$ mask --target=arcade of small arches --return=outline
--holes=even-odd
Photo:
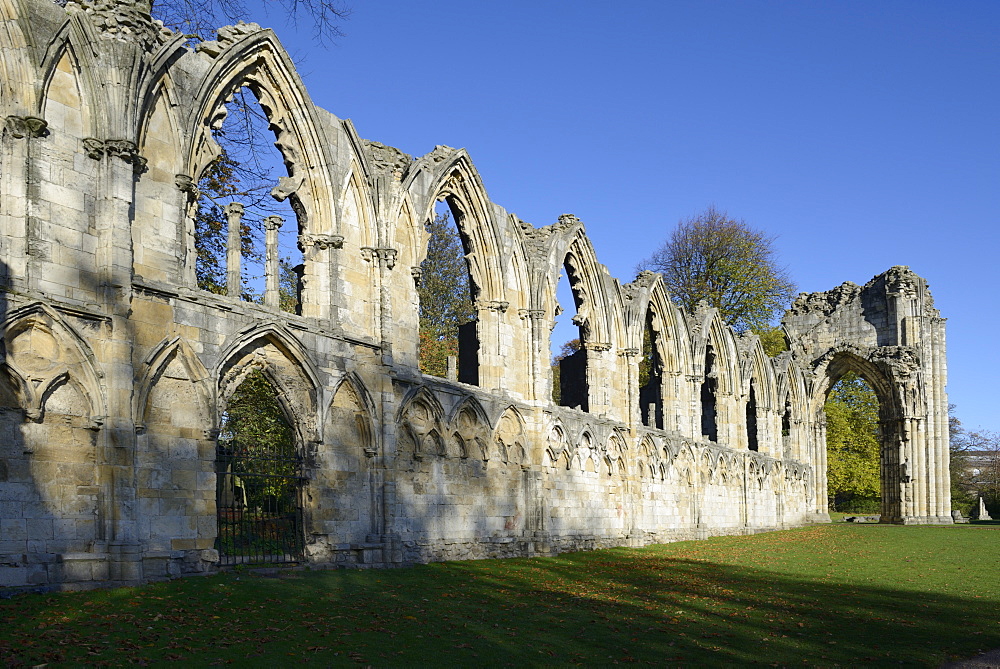
[[[861,286],[849,282],[826,293],[801,294],[782,319],[790,350],[770,358],[752,333],[737,334],[708,306],[689,314],[673,305],[658,275],[644,271],[628,284],[609,276],[576,216],[537,229],[491,201],[467,151],[440,146],[420,158],[357,136],[352,124],[314,106],[274,33],[249,23],[221,28],[217,40],[194,43],[155,24],[139,2],[0,0],[0,204],[3,346],[0,368],[0,524],[0,586],[73,587],[95,582],[127,583],[257,561],[389,566],[431,560],[525,555],[771,530],[827,521],[824,400],[832,384],[851,370],[873,385],[881,405],[883,523],[950,523],[944,325],[924,280],[905,267],[893,267]],[[277,238],[267,237],[266,292],[260,305],[239,296],[239,251],[230,232],[230,289],[225,296],[199,289],[195,273],[198,182],[220,149],[211,132],[221,124],[227,98],[244,86],[258,99],[287,171],[271,194],[292,204],[303,263],[299,269],[297,314],[277,308]],[[419,373],[417,285],[437,202],[446,202],[463,238],[476,317],[460,334],[459,359],[445,379]],[[560,364],[562,406],[551,404],[550,334],[557,314],[556,286],[563,271],[571,284],[582,348]],[[272,418],[274,430],[252,434],[238,422],[237,398]],[[253,401],[246,388],[266,389]]]

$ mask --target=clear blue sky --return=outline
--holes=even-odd
[[[677,222],[712,204],[776,236],[779,253],[802,291],[827,290],[847,280],[861,284],[895,264],[907,265],[927,279],[948,326],[951,399],[967,428],[1000,429],[995,408],[1000,372],[1000,306],[995,268],[1000,234],[1000,2],[844,1],[831,2],[643,1],[615,3],[585,1],[421,2],[347,0],[354,11],[336,44],[322,48],[311,41],[308,23],[290,26],[275,8],[251,18],[275,30],[296,59],[314,101],[340,117],[352,119],[361,135],[421,156],[439,143],[468,149],[493,200],[537,226],[552,223],[560,213],[574,213],[584,221],[602,262],[623,282],[632,279],[634,264],[658,245]]]

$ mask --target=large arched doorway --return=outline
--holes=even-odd
[[[301,561],[304,545],[302,514],[302,497],[303,465],[294,430],[274,387],[261,370],[252,370],[229,398],[222,419],[217,449],[217,478],[218,548],[222,564],[273,563]]]
[[[858,514],[881,513],[882,486],[881,468],[882,450],[879,414],[880,404],[873,388],[862,376],[850,371],[833,383],[828,391],[824,408],[826,424],[827,472],[827,494],[830,511]]]
[[[902,516],[902,484],[907,482],[905,467],[900,458],[901,449],[897,435],[893,397],[889,381],[877,365],[861,357],[847,353],[837,353],[826,367],[824,392],[820,406],[823,437],[816,447],[825,449],[822,460],[826,470],[825,500],[829,509],[857,514],[879,514],[881,523],[900,523]]]

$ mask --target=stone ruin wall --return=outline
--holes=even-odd
[[[217,40],[193,43],[152,23],[141,6],[114,2],[53,4],[44,0],[0,0],[0,270],[3,343],[0,388],[0,587],[82,587],[95,582],[126,583],[217,568],[217,440],[221,413],[234,389],[250,370],[262,370],[277,389],[305,461],[303,507],[307,563],[386,566],[433,560],[528,555],[780,529],[826,520],[824,397],[829,385],[848,369],[863,373],[879,393],[883,414],[883,520],[909,523],[950,522],[943,324],[922,278],[898,266],[866,283],[800,297],[783,320],[792,350],[771,359],[754,335],[736,335],[710,308],[687,314],[673,306],[657,274],[645,273],[625,285],[608,274],[575,216],[536,229],[490,201],[467,152],[441,146],[418,158],[357,136],[351,123],[314,106],[274,33],[246,23],[221,29]],[[219,150],[211,135],[227,97],[244,84],[260,99],[289,170],[274,194],[293,203],[305,260],[299,316],[196,288],[193,228],[198,178]],[[419,267],[427,248],[424,225],[439,200],[447,201],[470,248],[470,277],[477,290],[475,384],[423,375],[417,369]],[[550,337],[556,313],[555,287],[564,269],[573,285],[586,352],[578,383],[586,410],[551,405]],[[648,321],[663,373],[639,403],[638,361]],[[713,388],[716,438],[703,436],[703,387]],[[755,400],[753,438],[747,425],[751,386]]]

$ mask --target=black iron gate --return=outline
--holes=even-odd
[[[302,522],[302,461],[292,443],[245,443],[233,438],[222,439],[218,443],[217,507],[218,511],[218,532],[217,545],[222,565],[299,562],[302,558],[304,541]]]

